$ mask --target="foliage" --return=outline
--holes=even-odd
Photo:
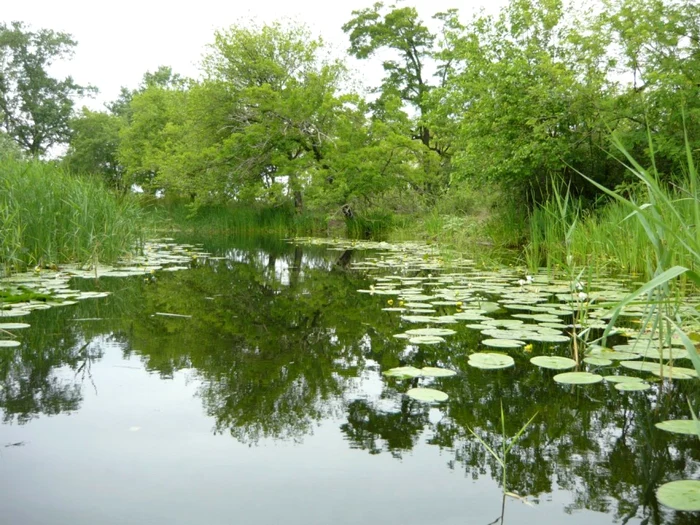
[[[79,178],[51,164],[35,160],[24,160],[5,159],[0,165],[0,264],[5,269],[21,269],[30,266],[50,266],[68,262],[93,263],[100,261],[112,261],[134,248],[141,235],[140,224],[140,211],[130,198],[117,198],[105,189],[99,181]]]
[[[80,86],[70,77],[56,79],[50,75],[49,68],[55,60],[69,57],[76,43],[68,34],[45,29],[32,31],[20,22],[13,22],[9,25],[0,22],[0,130],[8,135],[24,150],[33,155],[42,155],[52,146],[66,142],[69,136],[69,120],[72,115],[74,97],[89,93],[92,88]]]

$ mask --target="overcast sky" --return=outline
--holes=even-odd
[[[121,86],[135,88],[146,71],[152,71],[163,65],[171,66],[175,72],[191,77],[198,76],[198,63],[215,30],[253,19],[264,22],[288,18],[305,23],[340,52],[348,47],[347,37],[340,27],[351,18],[351,11],[371,6],[375,0],[255,0],[248,2],[225,0],[201,0],[186,2],[150,0],[122,0],[115,2],[89,0],[0,0],[0,16],[3,22],[23,21],[33,29],[45,28],[70,33],[78,43],[73,60],[57,67],[57,73],[72,75],[78,83],[95,85],[101,92],[89,105],[99,109],[103,102],[115,99]],[[402,5],[415,6],[426,22],[436,12],[457,7],[465,21],[474,11],[483,7],[492,12],[507,0],[406,0]],[[363,71],[363,75],[381,79],[381,71]]]

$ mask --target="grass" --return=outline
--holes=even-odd
[[[5,272],[22,270],[34,266],[49,266],[69,262],[111,262],[132,249],[142,237],[141,209],[133,199],[115,196],[98,181],[75,176],[52,164],[39,161],[5,158],[0,160],[0,266]]]

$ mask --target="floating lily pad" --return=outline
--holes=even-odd
[[[29,328],[31,325],[27,323],[0,323],[0,330],[13,330]]]
[[[693,420],[669,420],[657,423],[654,425],[660,429],[668,432],[700,436],[700,423]]]
[[[656,491],[657,498],[660,503],[676,510],[685,511],[700,511],[700,480],[679,480],[663,484]]]
[[[420,371],[422,376],[429,377],[448,377],[456,375],[455,371],[443,368],[435,367],[423,367]]]
[[[642,378],[632,376],[614,375],[604,376],[605,381],[613,383],[623,383],[640,382],[644,382]]]
[[[456,331],[451,329],[443,328],[421,328],[419,329],[415,329],[407,330],[405,333],[411,336],[439,336],[452,335],[456,333]]]
[[[537,356],[530,359],[530,362],[535,365],[543,368],[559,370],[572,368],[576,366],[576,361],[569,358],[557,356]]]
[[[471,366],[483,369],[499,369],[514,366],[515,363],[512,357],[502,354],[483,352],[479,352],[470,355],[468,363]]]
[[[440,402],[448,400],[448,394],[439,390],[428,388],[424,388],[420,387],[418,388],[413,388],[407,391],[406,395],[416,400],[426,402]]]
[[[486,339],[482,341],[482,345],[483,344],[490,347],[501,348],[518,348],[525,345],[525,342],[519,340],[511,339]]]
[[[406,366],[400,367],[393,368],[383,372],[383,375],[390,377],[405,378],[411,378],[420,377],[422,374],[421,370],[411,366]]]
[[[409,338],[409,343],[414,344],[438,344],[446,341],[444,338],[437,336],[413,336]]]
[[[570,341],[570,337],[562,335],[548,334],[537,333],[539,334],[534,334],[528,337],[528,339],[533,341],[540,342],[561,343]]]
[[[647,390],[652,386],[647,383],[643,381],[630,381],[626,382],[619,382],[615,385],[615,389],[622,391],[642,391]]]
[[[607,366],[612,365],[613,361],[609,359],[601,357],[585,357],[583,360],[585,363],[596,366]]]
[[[20,345],[20,342],[15,340],[0,340],[0,348],[5,348],[16,347]]]
[[[564,384],[592,384],[600,382],[603,378],[600,375],[587,372],[567,372],[569,373],[556,374],[553,379],[557,382]]]

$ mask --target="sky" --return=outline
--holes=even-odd
[[[136,89],[146,71],[153,71],[162,65],[172,67],[175,72],[188,77],[198,77],[198,64],[208,44],[212,42],[215,30],[255,20],[259,23],[288,19],[306,23],[314,33],[323,37],[339,55],[349,46],[347,37],[340,27],[352,18],[352,11],[371,6],[375,0],[259,0],[248,2],[217,0],[200,0],[187,2],[150,0],[122,0],[115,2],[88,0],[34,0],[30,1],[0,0],[0,22],[22,21],[34,30],[45,28],[70,33],[78,43],[74,56],[70,61],[54,65],[52,70],[56,76],[71,75],[78,84],[96,86],[100,93],[93,99],[78,102],[100,110],[104,103],[116,99],[121,86]],[[399,5],[416,7],[424,21],[428,22],[433,13],[456,7],[465,20],[482,7],[492,13],[507,0],[406,0]],[[360,76],[378,81],[381,77],[380,65],[363,66]]]

